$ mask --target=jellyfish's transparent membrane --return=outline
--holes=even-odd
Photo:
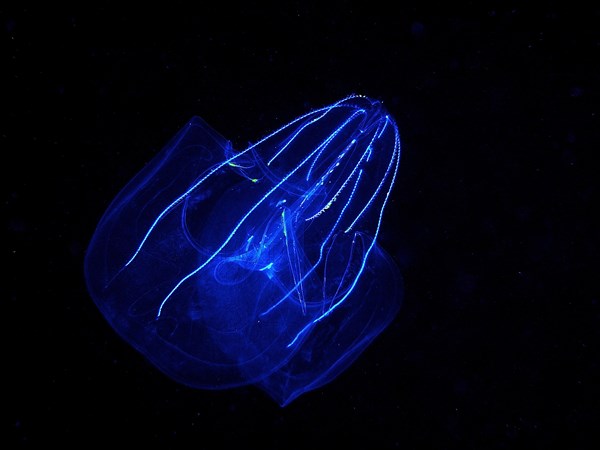
[[[379,102],[354,95],[301,116],[240,152],[233,149],[230,143],[199,118],[192,118],[164,149],[118,194],[103,216],[91,240],[85,259],[85,275],[91,296],[112,327],[165,374],[186,385],[204,389],[221,389],[252,384],[259,386],[283,407],[300,395],[328,383],[341,374],[392,320],[399,310],[402,294],[400,275],[390,256],[376,244],[401,157],[398,126]]]

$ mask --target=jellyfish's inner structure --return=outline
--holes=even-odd
[[[221,389],[250,384],[258,385],[283,407],[303,393],[324,385],[344,371],[397,314],[402,296],[400,276],[393,261],[376,242],[399,165],[400,143],[397,125],[379,102],[360,96],[350,96],[331,105],[305,114],[240,152],[199,118],[193,118],[172,140],[115,198],[97,227],[86,255],[85,274],[91,296],[113,328],[163,372],[183,384],[204,389]]]

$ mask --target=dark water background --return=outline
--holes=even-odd
[[[570,449],[598,448],[600,301],[598,282],[598,176],[600,49],[600,8],[519,6],[518,2],[478,2],[449,8],[425,2],[403,2],[397,12],[383,6],[337,2],[324,6],[296,2],[277,6],[198,5],[126,11],[121,7],[66,10],[0,7],[0,139],[5,233],[2,313],[4,392],[1,439],[14,447],[46,447],[49,442],[76,445],[93,442],[202,448],[286,448],[291,445],[318,449],[330,438],[342,447],[355,442],[378,448],[548,448],[560,439],[568,439]],[[403,152],[398,180],[384,222],[381,243],[398,263],[404,278],[406,300],[396,320],[343,376],[282,409],[262,392],[251,387],[218,392],[197,391],[177,384],[158,372],[110,329],[86,291],[82,270],[83,254],[99,218],[115,195],[193,114],[201,117],[240,148],[309,109],[326,105],[353,92],[382,100],[399,125]]]

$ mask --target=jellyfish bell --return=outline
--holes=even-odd
[[[355,94],[328,106],[305,113],[240,152],[201,119],[193,117],[167,145],[115,198],[99,223],[86,253],[85,273],[90,295],[113,328],[164,373],[184,384],[203,389],[223,389],[252,383],[260,387],[283,406],[303,393],[322,386],[343,372],[393,319],[401,306],[402,290],[399,272],[391,257],[376,242],[400,161],[400,140],[396,124],[380,102]]]

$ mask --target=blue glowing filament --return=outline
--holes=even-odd
[[[397,175],[400,157],[400,142],[397,126],[381,104],[366,97],[353,95],[297,118],[240,152],[199,118],[193,118],[154,159],[121,191],[103,216],[89,246],[85,263],[86,279],[91,296],[115,330],[166,374],[185,384],[202,389],[221,389],[250,384],[258,385],[284,406],[301,394],[326,384],[345,370],[397,314],[402,296],[399,273],[391,258],[377,245],[383,214]]]

